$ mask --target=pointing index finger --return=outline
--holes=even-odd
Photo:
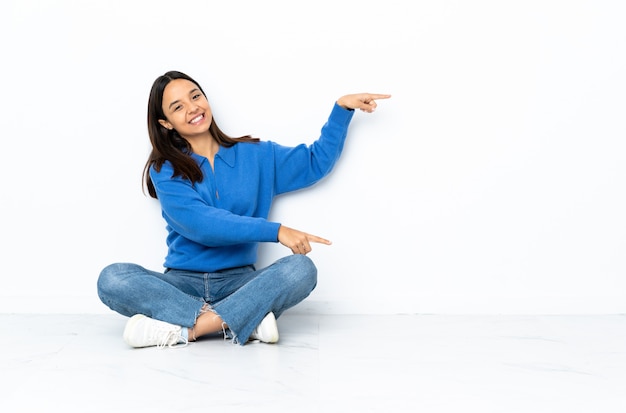
[[[391,95],[389,94],[369,94],[370,99],[375,99],[373,100],[382,99],[386,99],[391,97]]]
[[[327,245],[331,245],[332,243],[331,241],[314,235],[309,234],[308,237],[309,242],[312,242],[319,243]]]

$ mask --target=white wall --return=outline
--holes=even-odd
[[[134,1],[6,0],[0,5],[2,157],[0,165],[2,236],[0,290],[0,312],[110,312],[96,297],[96,279],[101,268],[114,261],[133,261],[160,270],[165,252],[164,227],[156,202],[141,193],[141,174],[149,149],[145,120],[148,92],[154,78],[171,68],[186,72],[203,84],[221,127],[230,135],[249,134],[287,144],[313,141],[339,95],[364,91],[394,94],[373,116],[356,112],[344,154],[331,176],[316,187],[278,199],[271,217],[290,226],[332,239],[334,246],[318,246],[310,255],[319,264],[319,287],[298,309],[302,311],[373,313],[626,313],[626,121],[626,24],[626,7],[622,1],[354,1]],[[289,252],[281,245],[263,245],[262,265]]]

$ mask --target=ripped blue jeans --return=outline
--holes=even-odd
[[[317,270],[313,262],[304,255],[294,254],[280,259],[265,268],[258,270],[252,265],[224,270],[212,273],[205,273],[168,269],[164,273],[148,270],[133,263],[115,263],[104,268],[100,274],[97,284],[98,295],[103,303],[116,312],[129,317],[138,314],[188,328],[193,326],[203,306],[208,303],[214,312],[220,316],[227,325],[233,342],[244,345],[255,328],[269,312],[273,312],[277,318],[286,310],[304,300],[315,288],[317,281]]]

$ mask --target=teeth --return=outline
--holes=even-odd
[[[203,117],[203,115],[200,115],[196,117],[191,120],[190,123],[196,123],[200,121]]]

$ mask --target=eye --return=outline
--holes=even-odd
[[[173,111],[177,111],[181,109],[182,107],[182,105],[176,105],[173,110]]]
[[[192,98],[194,100],[195,100],[201,97],[203,95],[200,93],[196,93],[198,94],[194,94]]]

